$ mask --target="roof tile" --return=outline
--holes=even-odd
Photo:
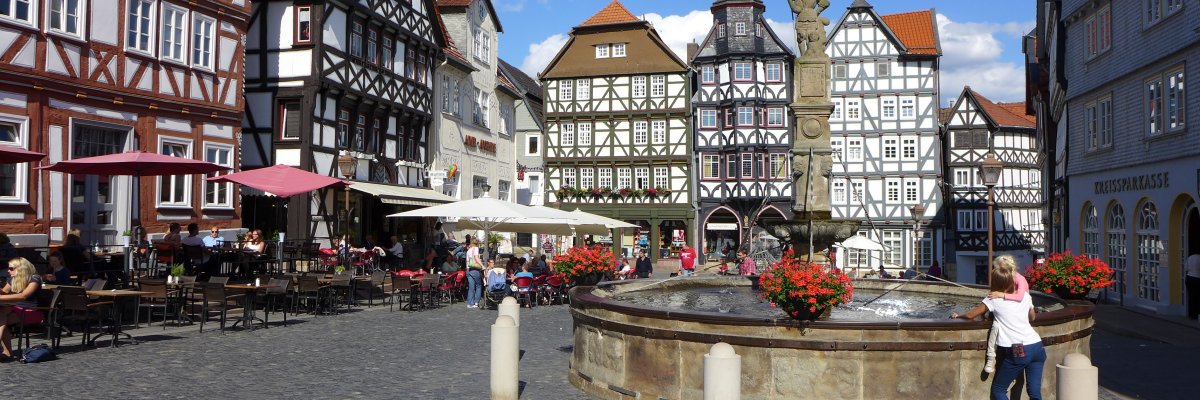
[[[997,103],[993,102],[972,89],[969,89],[981,108],[994,122],[1000,126],[1031,128],[1036,128],[1036,116],[1024,113],[1026,109],[1024,103],[1017,102],[1005,103]]]
[[[937,36],[932,10],[922,10],[881,16],[884,22],[892,31],[907,49],[909,54],[938,55]]]
[[[437,0],[436,2],[439,7],[445,6],[446,7],[464,7],[469,6],[472,0]]]
[[[607,24],[631,22],[635,22],[640,21],[626,7],[621,4],[619,0],[613,0],[610,4],[582,23],[580,26],[600,25]]]

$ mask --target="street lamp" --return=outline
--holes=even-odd
[[[924,206],[920,204],[916,204],[909,209],[914,220],[914,229],[913,233],[914,239],[914,262],[914,271],[920,273],[921,240],[923,236],[922,225],[924,214],[926,210]]]
[[[347,152],[340,155],[337,160],[339,170],[346,180],[349,180],[356,175],[357,164],[357,160]],[[343,211],[343,218],[344,224],[342,233],[348,234],[350,230],[350,185],[345,185],[345,207]]]
[[[988,242],[987,270],[988,276],[988,283],[990,286],[993,259],[994,245],[994,188],[998,183],[1004,167],[1003,163],[995,157],[994,153],[989,152],[980,163],[980,174],[984,184],[987,188]]]

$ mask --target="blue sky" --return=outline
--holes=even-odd
[[[1022,100],[1024,86],[1012,84],[1023,79],[1023,58],[1019,36],[1033,28],[1036,11],[1034,0],[1002,1],[927,0],[922,2],[891,0],[870,1],[880,15],[932,8],[937,12],[940,39],[943,50],[941,75],[943,104],[952,101],[966,84],[997,102]],[[607,5],[612,0],[492,0],[505,31],[500,38],[499,52],[501,57],[535,76],[565,42],[571,29]],[[711,23],[711,15],[708,9],[712,2],[707,0],[621,0],[631,12],[652,22],[665,41],[679,53],[689,41],[702,39]],[[790,11],[786,0],[765,0],[767,8],[766,15],[779,35],[791,37],[784,32],[790,29]],[[831,0],[831,6],[824,14],[835,24],[853,0]]]

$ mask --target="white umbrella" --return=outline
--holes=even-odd
[[[860,235],[855,235],[840,243],[840,247],[851,249],[871,251],[883,251],[885,250],[884,246],[880,243],[864,236]]]
[[[485,197],[428,207],[390,215],[387,217],[433,217],[458,218],[460,223],[464,223],[485,231],[485,238],[493,231],[529,233],[542,233],[560,235],[573,235],[577,233],[598,234],[608,232],[603,226],[592,224],[581,224],[569,213],[544,207],[537,208],[491,198]]]
[[[575,216],[582,222],[592,224],[598,224],[603,225],[607,228],[611,229],[622,228],[637,228],[638,225],[615,219],[583,211],[577,208],[577,209],[569,213]]]

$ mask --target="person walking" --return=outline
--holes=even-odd
[[[1200,316],[1200,253],[1193,253],[1185,260],[1186,277],[1185,282],[1187,294],[1187,313],[1189,318],[1195,320]]]
[[[1041,400],[1042,373],[1047,356],[1039,334],[1032,328],[1031,323],[1036,317],[1031,295],[1026,292],[1018,302],[989,297],[982,300],[982,304],[963,314],[952,313],[950,317],[972,320],[980,316],[987,311],[991,311],[994,315],[993,329],[997,330],[997,352],[1000,357],[991,387],[992,398],[999,400],[1008,400],[1009,387],[1021,373],[1025,373],[1025,383],[1028,396],[1032,400]],[[994,268],[991,274],[990,291],[1011,294],[1016,292],[1016,285],[1013,270],[1006,268]]]
[[[685,242],[679,255],[681,268],[681,276],[692,276],[694,273],[695,264],[697,255],[696,251]]]
[[[755,262],[752,258],[748,256],[745,250],[740,250],[738,253],[739,265],[738,263],[740,275],[752,275],[756,274],[756,266]]]
[[[635,263],[635,272],[638,278],[651,278],[653,271],[653,265],[645,250],[640,251]]]
[[[466,263],[468,270],[467,274],[468,282],[468,289],[467,300],[468,308],[479,308],[478,304],[482,294],[483,286],[483,264],[480,256],[480,252],[476,241],[469,237],[467,239]]]

